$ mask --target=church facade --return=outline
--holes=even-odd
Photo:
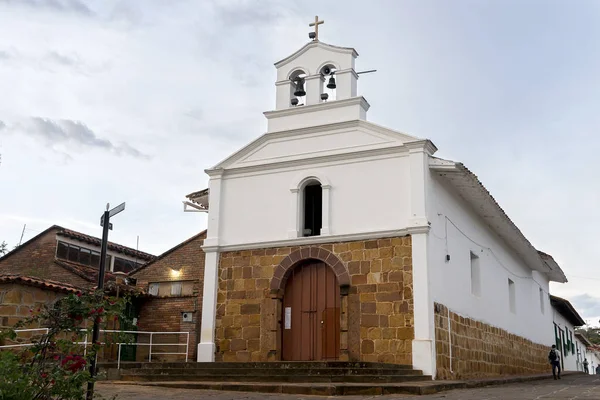
[[[434,157],[437,149],[432,142],[367,122],[368,101],[357,93],[356,50],[321,43],[318,38],[276,64],[276,109],[264,113],[269,125],[266,133],[206,172],[210,178],[208,191],[199,192],[208,211],[208,230],[204,243],[205,261],[201,332],[197,361],[296,361],[341,360],[410,364],[435,378],[452,378],[546,371],[546,348],[553,343],[551,309],[548,296],[549,281],[567,281],[559,266],[547,254],[538,252],[520,232],[473,173],[459,163]]]

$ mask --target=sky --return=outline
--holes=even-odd
[[[359,91],[371,103],[368,120],[412,135],[431,139],[440,150],[435,155],[462,162],[475,173],[535,247],[553,255],[570,280],[567,284],[551,284],[551,293],[570,299],[585,319],[596,326],[600,318],[600,231],[600,184],[595,175],[600,168],[600,73],[600,2],[593,0],[386,0],[334,2],[266,0],[89,0],[0,0],[0,193],[0,238],[12,247],[54,224],[101,237],[99,219],[106,206],[126,202],[126,210],[114,218],[110,240],[136,248],[158,255],[205,228],[206,214],[183,212],[184,195],[208,186],[204,171],[265,132],[267,122],[261,112],[275,108],[275,62],[291,54],[308,41],[309,24],[317,14],[326,23],[320,26],[320,39],[326,43],[358,49],[357,70],[377,69],[376,73],[360,76]]]

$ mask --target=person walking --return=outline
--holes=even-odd
[[[554,380],[561,379],[560,374],[561,370],[560,363],[560,356],[559,352],[556,348],[556,345],[552,345],[551,349],[548,355],[548,357],[549,361],[552,366],[552,375],[553,373]]]
[[[584,370],[585,373],[588,374],[589,374],[589,366],[588,368],[589,363],[586,357],[583,362]]]

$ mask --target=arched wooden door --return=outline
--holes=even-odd
[[[340,293],[338,281],[333,270],[323,262],[310,260],[292,270],[286,283],[283,301],[282,330],[282,360],[293,361],[338,360],[340,351]]]

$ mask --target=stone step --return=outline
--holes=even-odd
[[[431,376],[419,375],[344,375],[337,376],[325,375],[301,375],[297,374],[289,375],[266,375],[262,376],[254,375],[242,375],[224,374],[220,375],[174,374],[122,374],[120,379],[126,381],[139,381],[149,382],[164,381],[209,382],[240,382],[257,383],[261,382],[276,383],[364,383],[377,384],[422,381],[431,381]]]
[[[304,395],[331,396],[354,395],[367,395],[404,394],[423,395],[436,393],[442,391],[467,387],[464,382],[436,381],[430,381],[394,383],[376,385],[369,383],[365,384],[355,383],[280,383],[214,382],[179,382],[175,381],[163,382],[111,382],[111,384],[125,384],[188,389],[252,392]]]
[[[228,370],[220,368],[214,369],[174,368],[162,369],[133,368],[122,371],[121,375],[161,375],[176,374],[174,375],[215,376],[225,375],[232,376],[262,376],[285,375],[307,375],[338,376],[361,375],[422,375],[422,371],[411,369],[369,368],[312,368],[276,369],[268,368],[236,369]]]
[[[291,362],[193,362],[151,362],[121,363],[121,368],[140,368],[157,369],[180,368],[207,369],[225,369],[229,370],[236,369],[253,369],[257,368],[282,369],[343,368],[353,369],[360,368],[368,368],[391,369],[397,370],[402,369],[412,369],[411,365],[392,364],[372,362],[354,362],[332,361],[306,362],[300,361],[295,361]],[[109,367],[116,367],[116,363],[104,363],[100,366]]]

